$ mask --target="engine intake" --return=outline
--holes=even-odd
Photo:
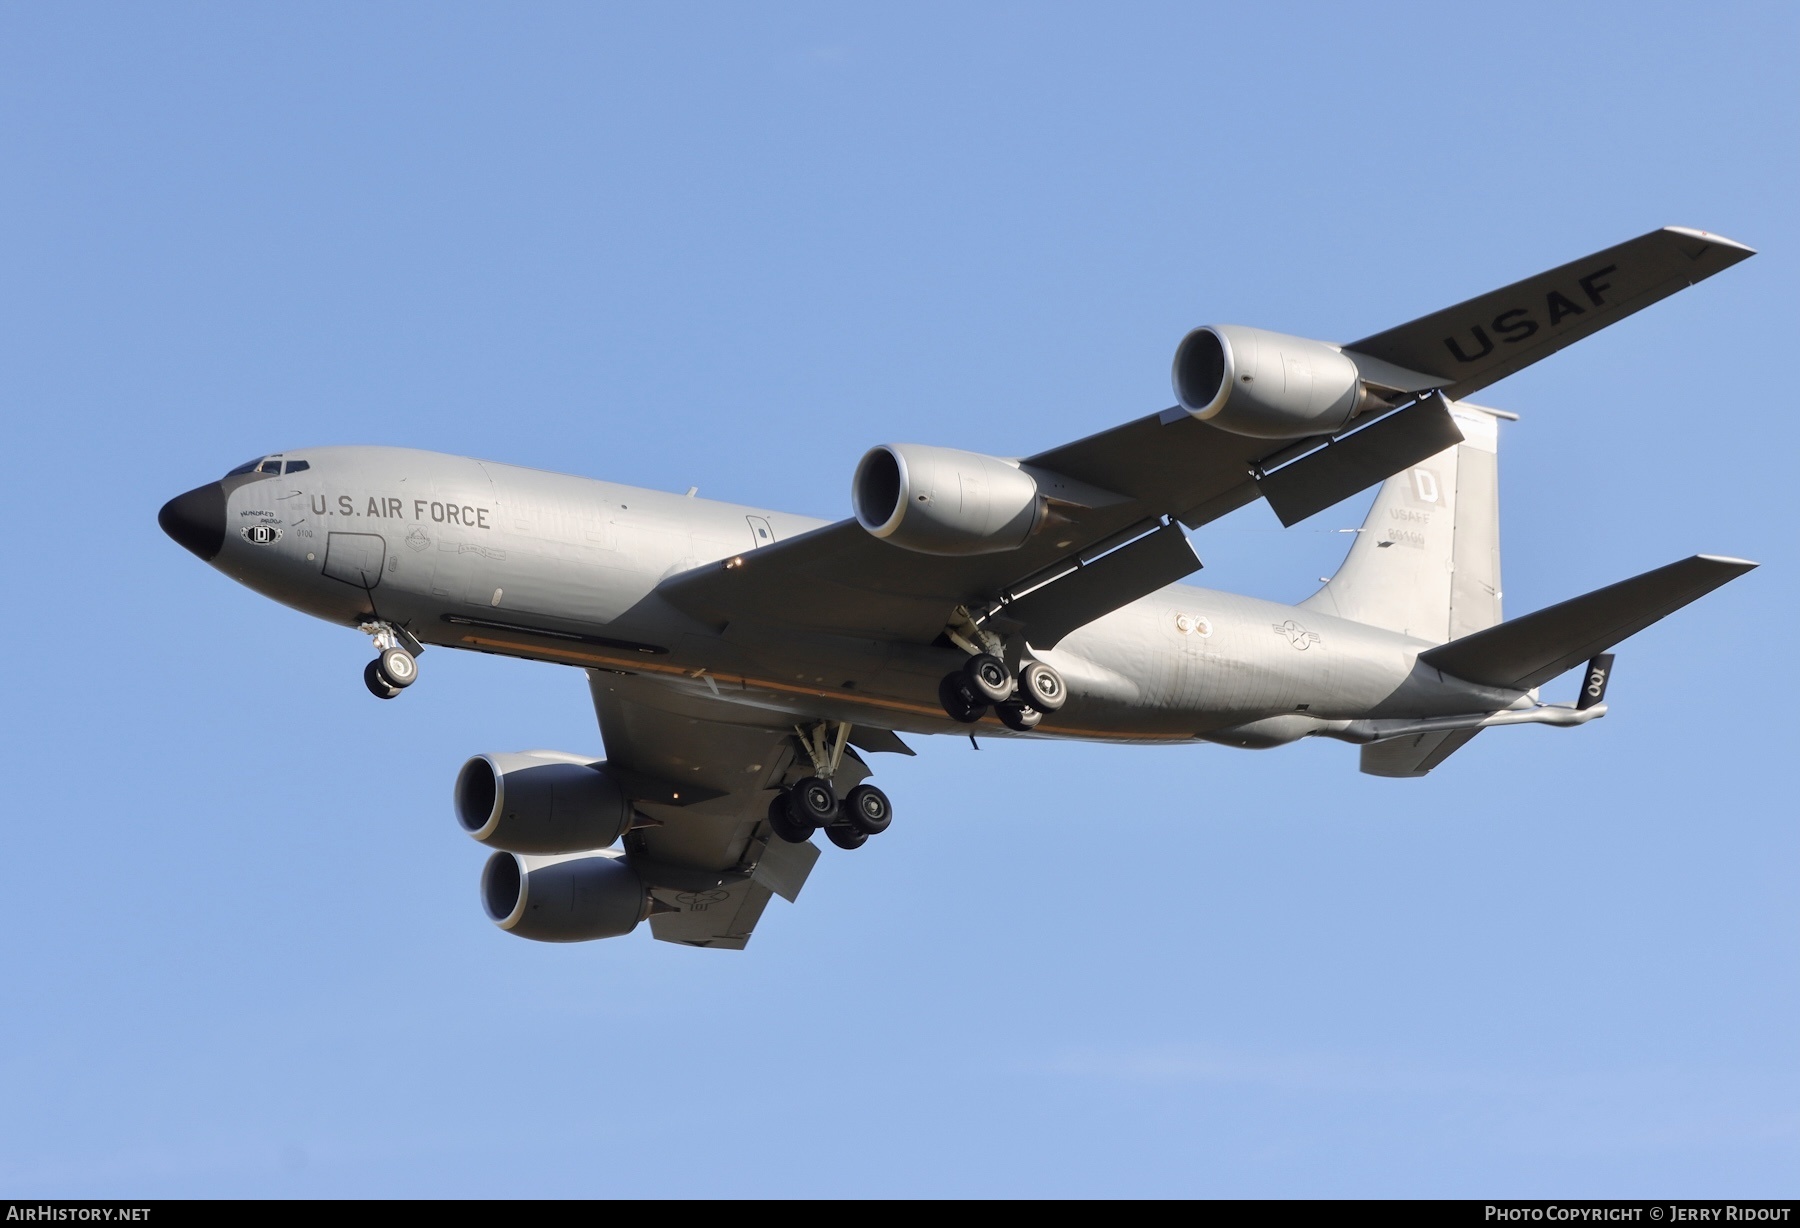
[[[994,457],[946,448],[907,444],[891,444],[875,447],[863,457],[853,478],[852,503],[858,522],[871,534],[918,553],[951,556],[999,553],[1019,548],[1041,523],[1044,509],[1035,480],[1016,465]]]
[[[480,755],[469,760],[460,771],[454,789],[455,812],[463,829],[483,844],[517,853],[556,854],[595,850],[610,846],[631,826],[631,801],[604,764],[560,752],[538,751],[521,753]]]
[[[481,896],[485,912],[497,926],[517,936],[543,942],[578,942],[624,935],[632,931],[650,912],[650,896],[636,872],[621,858],[605,855],[565,857],[527,857],[508,852],[497,852],[488,859],[481,877]]]
[[[1369,387],[1352,358],[1326,343],[1241,326],[1221,325],[1200,327],[1187,335],[1176,350],[1171,377],[1178,403],[1193,416],[1233,433],[1264,439],[1293,439],[1341,430],[1356,415],[1372,408],[1390,408],[1391,400]]]

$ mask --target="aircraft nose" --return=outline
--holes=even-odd
[[[222,548],[226,527],[226,497],[221,483],[213,482],[191,490],[168,501],[159,511],[158,524],[168,536],[206,562],[212,562]]]

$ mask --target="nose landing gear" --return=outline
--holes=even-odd
[[[378,656],[367,664],[364,671],[365,684],[372,694],[381,699],[393,699],[418,678],[417,655],[423,651],[423,646],[412,635],[396,625],[385,622],[363,623],[358,629],[370,635],[378,650]]]
[[[381,699],[391,699],[400,695],[400,688],[393,687],[385,681],[380,672],[378,660],[371,660],[367,664],[363,673],[364,682],[371,694]]]

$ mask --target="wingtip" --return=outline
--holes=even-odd
[[[1737,258],[1742,259],[1757,254],[1756,249],[1717,234],[1696,228],[1680,226],[1664,226],[1662,232],[1700,240],[1710,245],[1731,249],[1742,254]]]
[[[1741,574],[1755,569],[1761,565],[1757,562],[1730,556],[1721,556],[1705,554],[1695,556],[1707,562],[1724,566]]]

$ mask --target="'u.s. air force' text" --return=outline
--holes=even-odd
[[[325,496],[313,495],[310,500],[312,513],[319,516],[334,515],[403,520],[407,518],[407,501],[397,497],[367,497],[365,508],[359,510],[356,499],[348,495],[338,495],[335,508]],[[490,529],[488,508],[450,502],[415,499],[411,501],[411,518],[417,521],[428,521],[471,528]]]

